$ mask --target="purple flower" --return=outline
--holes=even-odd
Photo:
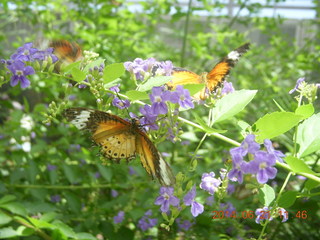
[[[214,202],[214,195],[207,197],[206,201],[206,205],[207,205],[211,206]]]
[[[189,90],[183,88],[183,86],[179,85],[176,88],[175,92],[172,93],[170,100],[173,103],[177,103],[183,108],[194,108],[194,104],[193,103],[190,95]]]
[[[142,231],[145,231],[149,229],[150,228],[154,227],[158,223],[158,219],[154,218],[149,218],[147,217],[152,215],[152,211],[150,210],[148,210],[144,215],[138,222],[138,225]]]
[[[51,57],[52,61],[52,63],[56,63],[54,62],[58,61],[58,57],[53,54],[54,48],[49,48],[43,51],[37,50],[38,51],[34,53],[31,57],[30,61],[39,60],[41,61],[46,60],[50,57]]]
[[[235,214],[236,210],[236,209],[231,202],[226,202],[228,203],[221,203],[220,206],[221,209],[224,209],[224,213],[226,217],[231,217],[234,212]]]
[[[158,130],[159,127],[155,122],[157,118],[157,114],[156,116],[152,111],[151,106],[147,105],[143,105],[145,106],[140,108],[140,112],[143,116],[140,120],[141,125],[146,126],[144,127],[149,128],[153,130]]]
[[[173,67],[173,65],[171,61],[165,61],[158,63],[155,66],[154,70],[154,75],[159,76],[171,76]]]
[[[269,221],[273,220],[273,218],[271,216],[271,209],[270,207],[270,211],[268,207],[262,207],[264,208],[260,208],[256,209],[255,214],[257,216],[255,222],[258,224],[260,224],[260,220],[261,221],[269,219]]]
[[[114,198],[118,196],[118,192],[117,191],[112,189],[111,192],[111,196]]]
[[[61,199],[60,195],[52,195],[51,198],[51,202],[56,203],[60,202],[61,200]]]
[[[235,91],[235,90],[231,82],[229,82],[225,81],[223,85],[223,87],[221,91],[221,95],[224,96],[222,95],[226,95]]]
[[[124,66],[128,72],[129,71],[133,77],[137,80],[139,80],[143,81],[150,77],[151,75],[151,70],[156,61],[154,58],[150,58],[146,60],[144,60],[140,58],[136,58],[133,62],[126,62],[125,61]]]
[[[278,208],[278,212],[281,217],[282,218],[283,218],[282,222],[286,222],[288,219],[288,212],[283,208]]]
[[[113,217],[114,223],[117,224],[121,223],[124,219],[124,213],[125,215],[124,211],[119,211],[117,215]]]
[[[11,57],[12,60],[17,61],[30,61],[33,59],[30,57],[38,51],[36,48],[32,48],[33,43],[29,42],[31,43],[25,43],[24,46],[18,48],[16,52]]]
[[[25,88],[29,86],[30,85],[30,81],[24,76],[29,75],[31,75],[35,73],[34,69],[30,66],[26,66],[24,65],[26,64],[19,60],[16,61],[12,64],[7,66],[7,67],[13,74],[13,76],[11,78],[11,83],[10,81],[11,86],[16,86],[20,80],[21,83],[21,88]]]
[[[47,164],[47,169],[48,171],[52,171],[56,170],[57,166],[55,165]]]
[[[161,114],[165,114],[169,111],[168,110],[166,102],[170,100],[170,96],[168,94],[169,91],[163,92],[163,88],[161,87],[153,87],[152,90],[152,94],[149,95],[150,99],[152,103],[151,110],[153,114],[157,115]]]
[[[259,151],[255,153],[254,161],[253,159],[248,165],[246,169],[246,173],[256,174],[257,181],[261,184],[267,183],[268,179],[272,179],[276,176],[277,170],[277,169],[273,167],[276,163],[276,159],[274,155],[268,153],[263,151]]]
[[[108,89],[115,92],[118,93],[120,92],[120,87],[119,89],[120,85],[121,84],[117,84],[117,85],[111,87]]]
[[[175,196],[173,195],[174,191],[175,190],[171,187],[161,187],[159,193],[160,191],[160,195],[155,201],[155,205],[161,205],[160,211],[165,212],[165,213],[169,211],[170,204],[171,205],[176,207],[179,206],[179,199]]]
[[[178,218],[176,220],[178,226],[178,230],[181,231],[181,230],[188,231],[193,225],[194,224],[189,221],[187,220],[184,220],[182,223],[181,220],[182,219]]]
[[[272,143],[269,139],[265,139],[264,141],[264,145],[268,153],[274,155],[274,156],[279,162],[283,163],[283,159],[281,158],[285,157],[285,154],[284,154],[280,151],[274,149]]]
[[[230,196],[234,191],[235,193],[235,185],[229,183],[227,188],[227,192]]]
[[[305,78],[299,78],[296,83],[295,87],[289,91],[289,94],[291,94],[299,89],[301,83],[305,81]]]
[[[222,180],[215,178],[215,173],[213,172],[209,172],[211,173],[203,173],[202,176],[200,186],[200,188],[204,190],[209,192],[209,194],[213,195],[214,193],[220,185]]]
[[[186,194],[183,200],[184,200],[184,204],[187,206],[190,206],[191,204],[191,212],[194,217],[196,217],[204,211],[204,206],[201,204],[195,201],[194,200],[196,196],[196,189],[195,184],[192,189]]]
[[[228,178],[232,181],[237,181],[242,184],[243,180],[244,169],[246,169],[247,163],[243,161],[238,162],[236,161],[232,161],[233,166],[231,171],[228,174]]]
[[[95,172],[94,177],[97,179],[101,177],[101,174],[99,172]]]
[[[126,100],[122,100],[117,97],[115,97],[112,102],[112,105],[120,109],[128,108],[130,105],[130,104],[129,100],[125,99]]]
[[[255,140],[255,135],[251,134],[247,135],[243,142],[242,142],[240,147],[232,148],[230,151],[230,153],[231,155],[239,153],[242,156],[244,156],[249,153],[253,154],[260,149],[260,144],[256,143]]]

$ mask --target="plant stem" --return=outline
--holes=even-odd
[[[183,67],[185,63],[185,58],[186,46],[188,33],[189,19],[191,14],[191,10],[192,0],[189,0],[188,5],[188,9],[187,13],[186,18],[184,29],[183,41],[181,53],[180,66]]]

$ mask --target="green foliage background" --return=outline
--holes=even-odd
[[[227,136],[241,141],[241,129],[237,124],[239,119],[252,124],[261,116],[278,109],[273,99],[288,111],[293,111],[295,104],[288,92],[299,77],[305,76],[308,82],[319,82],[320,68],[319,19],[300,22],[307,37],[298,41],[283,31],[283,24],[286,20],[279,16],[268,18],[258,16],[263,5],[245,0],[236,1],[247,15],[230,18],[216,13],[225,7],[220,1],[193,1],[191,8],[181,7],[176,0],[156,0],[139,2],[140,11],[130,10],[134,3],[126,1],[2,1],[0,8],[1,29],[0,38],[0,58],[8,58],[22,43],[45,39],[64,39],[77,42],[86,50],[97,52],[108,63],[131,61],[138,57],[143,58],[154,57],[158,60],[171,60],[175,66],[185,67],[197,73],[209,71],[214,64],[231,50],[248,41],[252,43],[251,49],[236,66],[229,79],[237,89],[259,89],[255,99],[244,111],[228,121],[214,125],[217,129],[228,129]],[[151,184],[146,173],[137,160],[130,164],[138,174],[133,176],[128,174],[128,166],[124,163],[117,165],[102,162],[96,155],[98,151],[92,147],[88,137],[67,126],[60,115],[49,125],[42,124],[43,114],[51,101],[62,98],[61,79],[39,75],[33,79],[32,89],[23,91],[18,87],[3,86],[0,90],[1,96],[0,125],[0,160],[1,168],[0,195],[7,196],[0,204],[8,204],[7,211],[15,214],[0,214],[0,223],[7,236],[15,236],[19,226],[26,226],[25,220],[17,216],[29,216],[35,227],[20,229],[25,239],[43,239],[45,233],[53,239],[95,239],[100,234],[106,239],[141,239],[147,235],[155,236],[159,239],[173,239],[178,237],[176,224],[169,233],[160,228],[147,234],[141,232],[134,226],[147,210],[151,208],[155,214],[159,208],[152,203],[158,194],[159,185]],[[205,213],[195,220],[192,230],[180,235],[181,239],[232,239],[238,236],[245,238],[258,235],[261,227],[253,221],[241,222],[230,220],[212,222],[210,214],[214,209],[206,209]],[[318,197],[306,203],[298,201],[291,207],[294,211],[309,210],[311,216],[306,221],[300,220],[287,223],[274,222],[270,231],[270,239],[296,238],[309,235],[311,240],[319,237],[319,217],[315,216]],[[198,185],[202,172],[217,171],[224,166],[223,159],[227,158],[230,144],[213,137],[207,139],[198,152],[202,158],[193,176],[189,176]],[[181,151],[181,144],[168,142],[159,145],[160,151],[171,153],[171,162],[175,172],[184,171],[188,174],[186,165],[203,134],[186,125],[181,140],[192,140],[186,151]],[[20,120],[25,113],[31,116],[35,124],[32,129],[36,137],[31,139],[32,147],[29,153],[14,147],[23,144],[23,136],[30,136],[31,132],[21,127]],[[75,90],[76,102],[69,101],[72,106],[96,107],[95,99],[86,91]],[[239,210],[254,210],[259,206],[252,196],[241,199],[232,199]],[[287,152],[292,148],[288,143],[292,136],[290,132],[275,139],[282,151]],[[120,226],[114,225],[112,219],[121,209],[126,212],[125,223]],[[122,81],[122,90],[131,90],[134,84],[128,81]],[[49,198],[54,195],[60,195],[63,201],[53,204]],[[194,110],[195,115],[204,115],[204,109],[199,107]],[[47,171],[47,164],[57,165],[56,171]],[[318,154],[309,160],[317,168]],[[120,195],[114,199],[111,195],[111,189],[117,190]],[[198,16],[198,11],[207,10],[208,16]],[[285,172],[279,171],[278,180],[283,180]],[[188,111],[184,117],[188,119],[193,117]],[[190,212],[181,217],[191,219]],[[235,227],[230,233],[225,231],[231,226]],[[203,202],[207,196],[199,194]],[[318,3],[317,9],[318,17],[320,12]],[[96,172],[100,174],[100,178],[95,177]],[[269,0],[268,3],[282,2]],[[16,107],[18,102],[23,108]]]

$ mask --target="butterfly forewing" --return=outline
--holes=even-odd
[[[172,81],[168,82],[167,85],[169,89],[175,89],[177,85],[196,84],[202,83],[200,77],[200,76],[195,73],[185,69],[181,68],[174,68],[172,74]]]
[[[136,153],[140,154],[140,159],[143,166],[146,170],[153,178],[158,178],[160,184],[168,186],[174,184],[175,178],[168,163],[163,159],[155,146],[144,132],[139,127],[135,121],[128,122],[123,119],[111,114],[105,112],[83,108],[70,108],[65,111],[66,118],[80,130],[89,130],[92,134],[92,138],[95,143],[100,146],[101,153],[107,158],[118,161],[121,159],[125,159],[129,160],[135,157]]]
[[[82,57],[82,51],[79,45],[73,42],[71,42],[64,40],[54,40],[49,43],[50,48],[51,47],[54,48],[54,54],[62,61],[66,61],[64,62],[71,63],[80,60]]]

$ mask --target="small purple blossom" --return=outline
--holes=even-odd
[[[21,84],[21,88],[25,88],[29,86],[30,85],[30,81],[26,78],[27,75],[31,75],[35,73],[34,69],[30,66],[26,66],[22,61],[18,60],[12,64],[6,67],[12,72],[13,75],[10,82],[11,86],[16,86],[20,80]]]
[[[234,212],[235,214],[236,210],[236,209],[231,202],[226,202],[228,203],[221,203],[220,206],[221,209],[224,209],[224,213],[226,217],[231,217]]]
[[[282,222],[286,222],[288,219],[288,212],[283,208],[278,208],[278,212],[281,217],[282,219],[283,217]]]
[[[272,143],[269,139],[265,139],[264,141],[264,145],[268,153],[274,155],[274,156],[279,162],[283,163],[283,159],[281,158],[285,157],[285,154],[284,154],[280,151],[274,149]]]
[[[155,125],[156,118],[157,120],[157,115],[152,112],[151,106],[147,105],[143,105],[145,106],[140,108],[140,112],[143,116],[140,120],[141,125],[147,128],[147,129],[158,130],[159,127],[156,123]]]
[[[165,212],[165,213],[169,211],[170,204],[171,205],[178,208],[179,204],[179,199],[175,196],[173,195],[174,191],[175,190],[171,187],[161,187],[159,193],[160,191],[160,196],[156,199],[154,204],[157,205],[161,205],[160,211]]]
[[[182,230],[187,231],[192,227],[194,223],[189,222],[191,221],[185,220],[182,222],[183,221],[179,218],[177,218],[176,221],[178,226],[178,230],[180,231]]]
[[[119,89],[120,85],[121,84],[117,84],[117,85],[111,87],[108,89],[114,92],[119,93],[120,91],[120,87]]]
[[[161,87],[153,87],[152,90],[152,94],[149,95],[150,99],[152,103],[151,110],[153,114],[157,115],[161,114],[165,114],[168,112],[168,108],[166,102],[170,100],[170,96],[168,96],[168,92],[170,91],[163,92],[163,88]]]
[[[179,85],[175,88],[177,89],[173,92],[172,93],[170,100],[173,103],[177,103],[183,108],[194,108],[194,103],[193,105],[192,99],[190,95],[189,90],[183,88],[183,86]]]
[[[95,172],[94,177],[95,178],[97,179],[101,177],[101,174],[99,172]]]
[[[112,102],[112,105],[120,109],[124,109],[129,107],[130,105],[130,101],[126,99],[124,100],[122,100],[117,97],[115,97]]]
[[[31,56],[37,52],[39,50],[35,48],[32,48],[33,43],[29,42],[30,43],[25,43],[24,46],[18,48],[16,52],[16,53],[10,56],[11,60],[18,61],[30,61],[32,60]]]
[[[203,173],[202,176],[200,186],[200,188],[204,190],[209,192],[209,194],[213,195],[214,193],[220,185],[222,180],[215,178],[215,173],[213,172],[209,172],[211,173]]]
[[[117,191],[112,189],[111,192],[111,196],[114,198],[118,196],[118,192]]]
[[[231,153],[232,151],[235,155],[235,151],[239,153],[242,156],[244,156],[248,154],[249,153],[253,154],[260,149],[260,144],[256,143],[255,140],[255,135],[251,134],[250,134],[248,135],[247,135],[243,142],[242,142],[240,147],[232,148],[230,151],[231,155],[233,154]]]
[[[291,94],[299,89],[301,83],[305,81],[305,78],[299,78],[296,83],[295,87],[289,91],[289,94]]]
[[[207,197],[206,201],[206,205],[212,206],[212,205],[214,202],[214,195]]]
[[[184,200],[184,204],[187,206],[190,206],[191,204],[191,212],[194,217],[196,217],[204,211],[204,206],[201,204],[195,201],[194,200],[196,196],[196,189],[195,184],[192,189],[186,194],[183,200]]]
[[[154,74],[155,75],[160,76],[158,75],[163,76],[171,76],[173,68],[173,65],[171,61],[164,61],[159,63],[157,63],[155,69],[156,67],[156,70]]]
[[[150,210],[148,210],[144,215],[138,222],[138,225],[142,231],[146,231],[151,228],[157,225],[158,221],[159,220],[155,218],[151,218],[147,217],[152,215],[152,211]]]
[[[235,185],[229,183],[227,188],[227,192],[230,196],[234,191],[235,193],[235,187],[236,189]]]
[[[223,85],[223,87],[221,91],[221,95],[224,96],[222,95],[226,95],[235,91],[235,90],[231,82],[229,82],[225,81]]]
[[[61,199],[60,195],[56,194],[58,195],[52,195],[51,198],[51,202],[56,203],[60,202],[61,200]]]
[[[257,181],[261,184],[267,183],[268,179],[272,179],[276,176],[277,170],[277,169],[273,167],[275,165],[276,161],[275,156],[266,152],[262,151],[259,151],[255,153],[255,158],[249,163],[248,164],[247,173],[256,174]]]
[[[260,224],[261,221],[266,220],[268,219],[269,221],[273,220],[272,216],[271,215],[271,207],[270,209],[267,207],[262,207],[264,208],[260,208],[256,209],[255,214],[257,216],[255,222],[258,224]]]
[[[115,224],[119,224],[120,223],[124,220],[124,215],[125,215],[124,211],[119,211],[117,215],[113,217],[113,220]]]
[[[55,165],[47,164],[47,170],[49,171],[53,171],[57,169],[57,166]]]

